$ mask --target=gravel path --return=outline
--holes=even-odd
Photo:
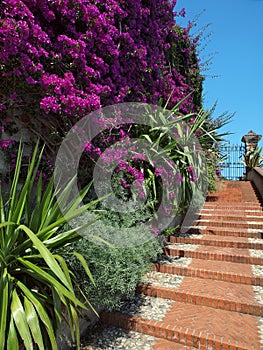
[[[124,303],[124,304],[120,311],[125,314],[132,316],[136,315],[143,318],[150,319],[157,321],[161,321],[164,317],[174,301],[168,299],[158,298],[142,295],[136,295],[135,298]]]
[[[190,244],[182,244],[176,243],[174,244],[170,244],[166,246],[168,248],[180,250],[191,251],[195,251],[199,246],[200,245]]]
[[[146,284],[150,284],[156,286],[166,287],[174,289],[177,289],[181,284],[184,278],[183,276],[179,276],[171,274],[158,272],[154,271],[150,271],[152,272],[147,273],[142,281]]]
[[[254,293],[255,295],[255,299],[258,303],[263,304],[263,287],[259,286],[253,286]]]
[[[263,266],[259,265],[251,265],[252,269],[252,272],[254,276],[263,276]]]
[[[189,266],[192,261],[192,258],[180,257],[175,257],[161,256],[163,257],[158,260],[159,261],[155,261],[159,264],[165,264],[178,266],[185,267]]]
[[[128,331],[121,329],[113,327],[108,327],[103,330],[99,330],[96,332],[88,335],[87,340],[82,350],[118,350],[151,350],[153,345],[156,340],[154,337],[132,331]]]
[[[261,250],[253,249],[249,249],[250,254],[252,257],[263,258],[263,251]]]
[[[252,243],[263,243],[263,239],[257,238],[248,238],[248,241]]]

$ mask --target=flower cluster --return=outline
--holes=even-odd
[[[6,0],[5,6],[0,8],[0,48],[1,76],[8,82],[19,81],[19,85],[11,83],[9,95],[4,92],[5,99],[0,100],[1,109],[8,108],[12,94],[21,95],[26,86],[34,85],[39,94],[35,96],[35,102],[45,114],[61,115],[61,123],[63,123],[63,115],[68,115],[75,119],[93,110],[115,103],[133,101],[139,101],[157,104],[160,99],[167,100],[170,95],[170,103],[174,105],[195,89],[189,76],[180,71],[180,66],[170,65],[171,46],[182,40],[179,36],[173,11],[176,1],[163,0],[144,2],[140,0],[127,1],[121,0],[98,1],[86,0],[64,1]],[[185,29],[183,39],[189,43],[187,51],[185,47],[180,54],[188,66],[188,72],[198,68],[189,58],[195,48],[193,42]],[[183,103],[182,110],[188,110],[193,107],[193,97],[189,96]],[[23,103],[29,102],[25,96]],[[177,14],[184,15],[184,10]]]

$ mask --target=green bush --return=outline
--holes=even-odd
[[[80,288],[92,304],[108,310],[117,309],[121,307],[124,297],[130,297],[134,296],[135,290],[137,283],[141,281],[142,276],[151,269],[151,258],[156,258],[157,254],[162,252],[161,245],[156,238],[138,246],[126,248],[114,248],[107,245],[97,244],[86,239],[82,239],[67,246],[63,250],[63,255],[67,263],[76,276],[76,280]],[[83,268],[75,257],[70,254],[73,251],[77,251],[84,257],[90,269],[92,275],[96,283],[96,288],[87,277]]]

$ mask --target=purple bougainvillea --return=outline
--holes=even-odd
[[[0,105],[1,110],[7,110],[14,106],[13,95],[17,96],[20,106],[29,105],[28,91],[34,93],[34,102],[33,111],[38,106],[44,115],[56,114],[62,120],[64,116],[71,116],[75,120],[89,112],[114,103],[132,101],[139,101],[157,104],[161,98],[165,101],[170,97],[171,104],[175,104],[195,89],[184,75],[167,63],[167,54],[172,44],[179,40],[173,11],[176,1],[160,0],[143,1],[139,0],[128,1],[120,0],[98,0],[94,1],[86,0],[22,0],[7,0],[0,8],[0,54],[1,96]],[[191,42],[189,48],[181,51],[190,69],[189,52],[195,48],[186,29],[183,40]],[[188,110],[194,107],[191,96],[183,104],[182,109]],[[184,11],[179,12],[184,16]]]

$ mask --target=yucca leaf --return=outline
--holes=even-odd
[[[39,322],[39,318],[33,305],[29,300],[29,299],[25,297],[24,300],[24,308],[27,322],[31,331],[34,341],[38,346],[40,350],[45,350],[44,347],[43,339]]]
[[[2,192],[2,187],[0,182],[0,223],[4,223],[6,221],[5,218],[5,210],[3,201]],[[5,237],[4,231],[2,227],[0,230],[0,244],[1,244],[0,248],[2,248],[4,247]]]
[[[26,350],[33,350],[33,346],[31,334],[28,325],[24,309],[20,299],[16,291],[16,289],[15,288],[12,292],[11,311],[14,322],[16,326],[16,328],[19,334],[23,340]]]
[[[33,243],[35,247],[39,252],[44,260],[51,270],[59,279],[59,280],[63,282],[66,287],[70,290],[72,288],[70,284],[68,283],[67,279],[64,274],[56,260],[48,249],[37,237],[29,228],[23,225],[18,226],[18,230],[20,229],[24,231],[28,236]]]
[[[5,345],[6,338],[5,331],[6,333],[6,328],[9,316],[8,310],[9,298],[9,280],[7,272],[7,268],[4,268],[2,274],[1,272],[0,289],[0,349],[4,349]]]
[[[13,316],[11,315],[7,340],[7,348],[8,350],[10,349],[15,350],[19,350],[19,345],[17,333],[14,322]],[[0,348],[3,349],[5,348]]]
[[[57,332],[61,330],[62,316],[62,302],[63,302],[65,306],[66,302],[65,299],[63,295],[64,294],[59,294],[57,290],[57,289],[52,287],[52,295],[54,315],[56,322],[53,321],[56,325]]]
[[[70,322],[71,331],[72,339],[76,340],[77,349],[79,350],[80,348],[80,335],[79,320],[78,313],[77,313],[75,308],[71,305],[69,305],[70,315],[71,324]]]
[[[86,273],[91,281],[96,288],[96,285],[89,268],[85,259],[81,254],[77,252],[73,252],[72,254],[77,257],[77,258],[81,263],[83,267],[84,268]]]
[[[26,260],[20,257],[18,259],[21,263],[22,264],[28,268],[27,273],[31,275],[36,279],[38,280],[47,282],[57,288],[57,291],[62,294],[69,299],[75,304],[81,307],[82,308],[86,309],[85,305],[80,301],[77,299],[73,291],[69,290],[62,284],[50,274],[38,266],[35,265],[29,261]]]
[[[49,317],[46,310],[43,306],[42,304],[36,296],[30,291],[26,285],[19,281],[17,281],[17,285],[23,292],[27,298],[31,301],[35,308],[43,324],[44,324],[51,343],[52,347],[53,350],[57,350],[57,345],[54,331],[52,323],[52,321]]]
[[[13,221],[13,215],[15,208],[17,193],[17,187],[18,185],[20,172],[22,160],[22,155],[23,151],[22,144],[20,141],[18,152],[17,155],[15,172],[13,177],[11,186],[10,190],[9,199],[9,203],[7,213],[7,221]]]

